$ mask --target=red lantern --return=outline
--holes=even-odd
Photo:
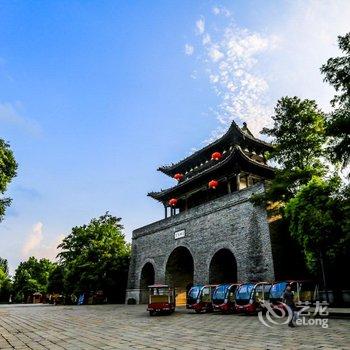
[[[208,184],[209,188],[213,189],[217,189],[216,188],[219,184],[220,183],[216,180],[211,180]]]
[[[211,157],[212,160],[216,160],[217,161],[221,159],[222,158],[222,154],[219,152],[214,152]]]
[[[180,173],[176,173],[174,176],[174,179],[178,180],[176,181],[181,181],[184,177],[184,175]]]
[[[169,200],[168,203],[169,205],[174,207],[174,205],[175,207],[178,201],[178,199],[174,198],[173,198]]]

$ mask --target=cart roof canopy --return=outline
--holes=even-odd
[[[153,284],[155,285],[150,285],[147,287],[152,288],[169,288],[169,285],[159,284]]]

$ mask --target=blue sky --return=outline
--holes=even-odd
[[[325,110],[333,91],[323,83],[318,68],[328,57],[337,54],[336,36],[349,30],[350,7],[347,1],[318,2],[242,1],[188,1],[181,3],[174,1],[21,1],[1,1],[0,9],[0,137],[9,141],[19,164],[18,175],[10,185],[8,193],[13,199],[13,203],[0,227],[0,256],[9,259],[12,272],[18,262],[31,255],[53,258],[57,243],[76,225],[81,225],[108,210],[113,214],[122,217],[126,235],[129,240],[133,229],[161,218],[163,214],[162,206],[146,196],[147,192],[172,185],[174,181],[155,171],[158,166],[179,160],[221,133],[233,118],[239,123],[245,120],[255,133],[268,123],[276,99],[286,94],[315,98]]]

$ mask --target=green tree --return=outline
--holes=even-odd
[[[48,278],[48,282],[47,289],[48,293],[56,293],[60,294],[64,292],[64,269],[62,265],[58,264],[51,270],[49,277]]]
[[[7,189],[8,184],[11,182],[12,178],[16,176],[17,164],[14,157],[13,152],[12,152],[8,143],[1,139],[0,140],[0,194],[4,194]],[[5,198],[0,198],[0,221],[2,220],[5,214],[6,208],[11,204],[11,199],[7,197],[3,197]]]
[[[10,299],[9,298],[11,292],[12,286],[11,280],[8,273],[8,265],[7,260],[0,257],[0,302],[6,302]]]
[[[92,219],[89,224],[73,228],[72,233],[65,238],[58,248],[62,249],[59,255],[60,260],[65,272],[65,289],[66,293],[77,293],[101,290],[105,293],[110,301],[122,301],[124,297],[130,253],[130,244],[126,243],[125,238],[122,232],[123,227],[120,223],[121,219],[113,216],[108,213],[96,219]]]
[[[343,197],[343,204],[342,208],[343,212],[343,216],[344,220],[342,222],[342,228],[346,236],[346,241],[349,245],[350,239],[350,184],[348,184],[344,189],[342,193]]]
[[[274,123],[272,128],[263,128],[262,133],[272,137],[272,143],[275,147],[267,156],[269,160],[273,162],[277,166],[275,178],[268,184],[266,192],[263,196],[256,196],[254,201],[266,203],[277,202],[282,205],[295,195],[300,187],[308,182],[315,175],[319,176],[325,173],[326,169],[321,160],[325,152],[324,145],[326,140],[325,129],[325,117],[323,113],[317,106],[315,101],[306,99],[302,100],[297,97],[283,97],[277,103],[274,114],[272,117]]]
[[[0,256],[0,270],[1,268],[4,272],[4,273],[8,275],[9,271],[8,267],[8,263],[7,259],[1,258]]]
[[[328,59],[327,63],[321,67],[321,71],[324,76],[324,80],[333,86],[338,94],[336,94],[331,102],[335,110],[329,114],[327,122],[327,133],[331,136],[333,141],[331,145],[331,153],[334,159],[342,162],[344,166],[349,165],[350,155],[350,32],[345,35],[338,37],[339,48],[345,54],[341,56]]]
[[[15,272],[13,286],[15,297],[17,301],[25,302],[29,296],[36,292],[46,293],[47,291],[48,278],[51,272],[55,268],[56,264],[47,259],[42,259],[38,260],[34,257],[30,257],[27,261],[20,263]]]
[[[335,177],[329,180],[325,180],[318,177],[313,177],[308,183],[301,188],[294,198],[290,199],[285,208],[285,216],[289,222],[289,229],[291,234],[299,243],[304,251],[308,268],[313,271],[321,271],[323,280],[326,288],[326,272],[325,264],[334,261],[343,249],[346,236],[342,227],[344,219],[343,201],[340,196],[340,191],[341,183],[339,178]]]

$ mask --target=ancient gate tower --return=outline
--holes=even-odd
[[[147,195],[163,203],[165,214],[164,219],[134,230],[132,237],[132,252],[126,300],[133,299],[138,303],[147,302],[147,285],[154,283],[167,283],[177,287],[180,298],[191,284],[219,283],[240,281],[269,280],[274,279],[274,273],[269,228],[266,212],[263,208],[253,205],[250,200],[251,196],[264,191],[264,180],[274,177],[274,170],[266,164],[264,153],[271,150],[271,145],[255,138],[245,124],[240,129],[234,121],[222,137],[186,158],[176,163],[157,169],[165,174],[174,178],[177,182],[175,186],[159,192],[152,192]]]

